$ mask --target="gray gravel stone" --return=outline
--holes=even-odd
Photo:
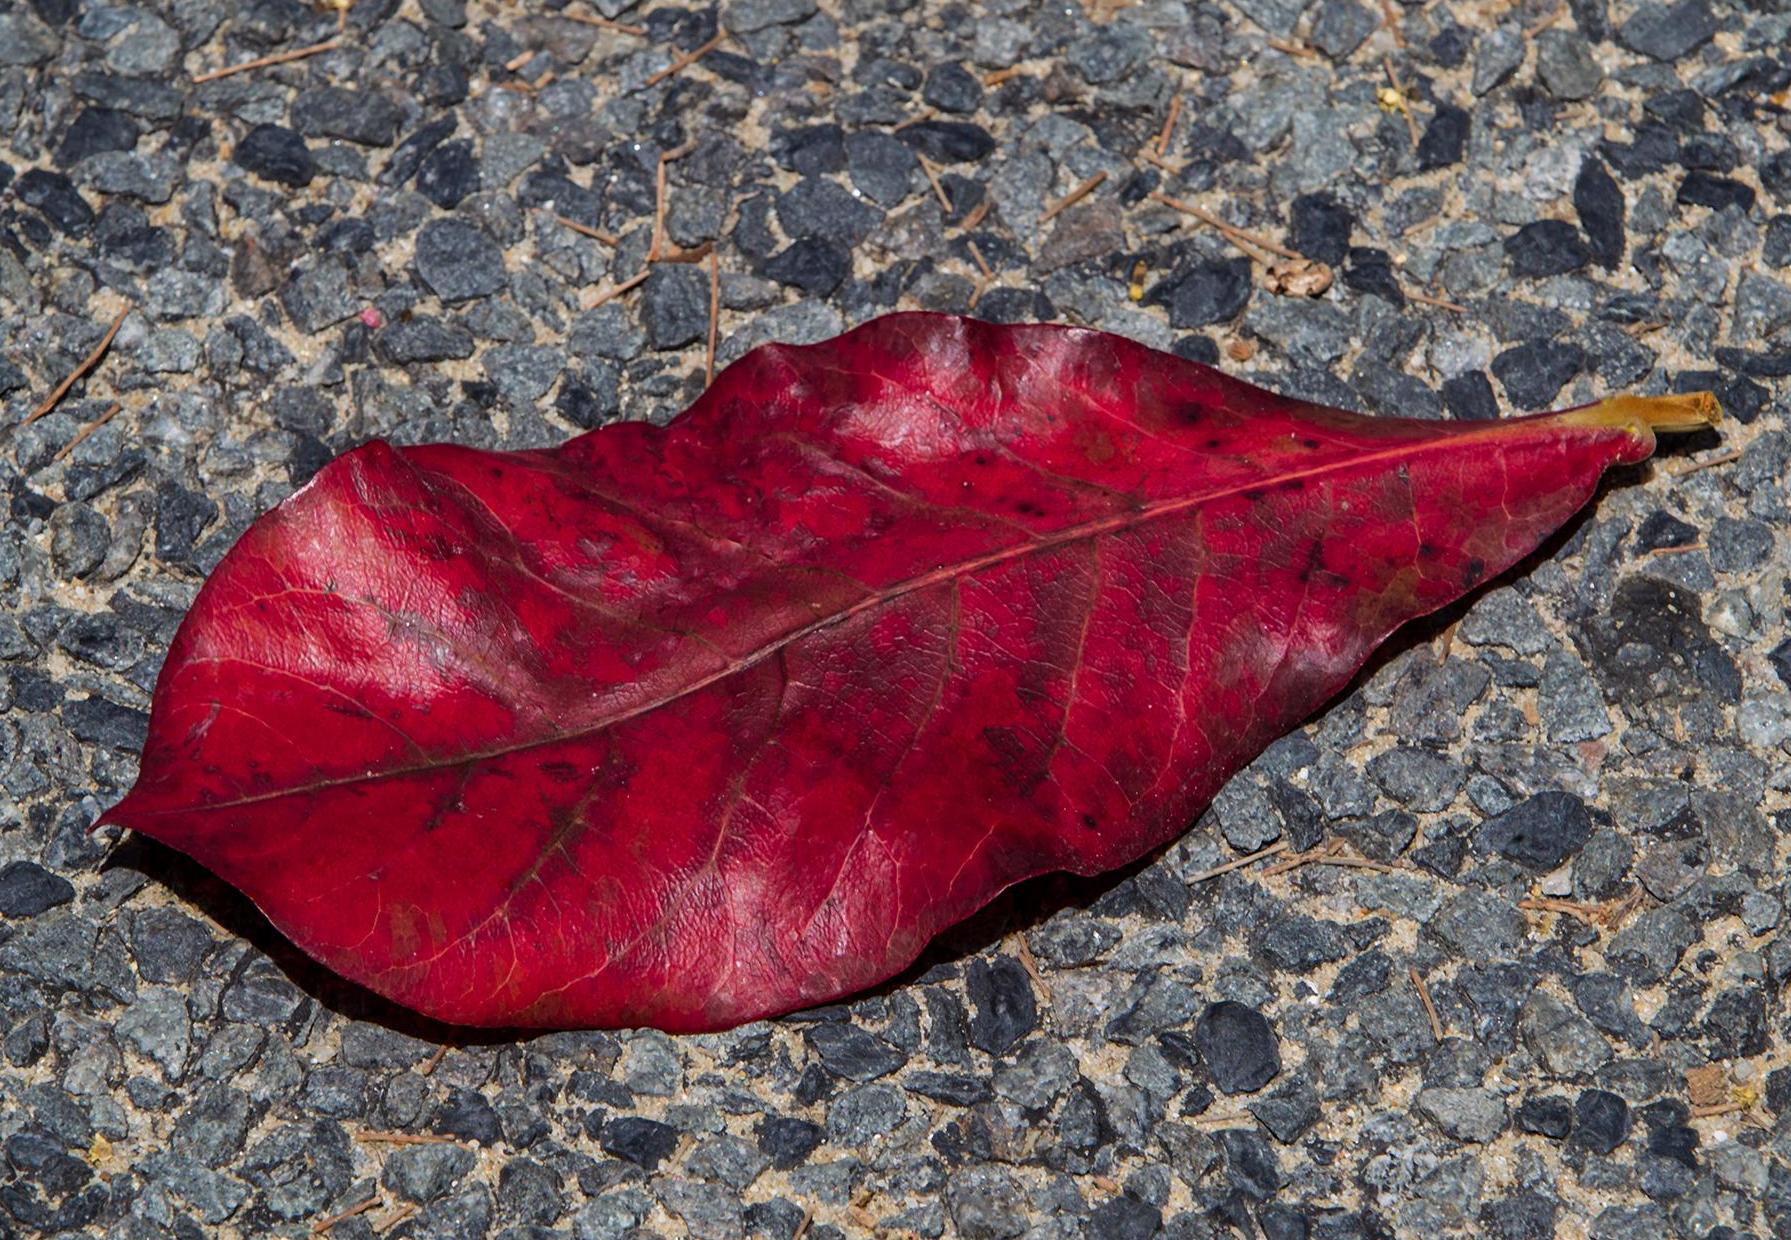
[[[1506,1125],[1506,1108],[1497,1095],[1488,1090],[1471,1088],[1428,1088],[1419,1092],[1415,1101],[1418,1110],[1442,1132],[1455,1140],[1481,1144],[1494,1140]]]
[[[490,295],[504,289],[508,281],[503,251],[489,235],[475,226],[453,219],[430,220],[418,234],[416,244],[416,267],[418,275],[432,292],[445,303],[459,303]]]
[[[1611,1059],[1610,1046],[1586,1018],[1544,990],[1537,989],[1525,1004],[1521,1016],[1521,1028],[1524,1041],[1551,1075],[1563,1078],[1589,1077]]]

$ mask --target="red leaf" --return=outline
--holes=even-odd
[[[1053,869],[1090,874],[1126,863],[1182,832],[1231,772],[1341,689],[1387,633],[1504,571],[1588,500],[1603,469],[1649,455],[1653,431],[1708,423],[1709,398],[1618,399],[1562,415],[1463,425],[1348,415],[1266,393],[1203,367],[1097,332],[899,314],[811,348],[763,347],[733,366],[672,426],[614,425],[549,451],[506,453],[371,443],[345,455],[252,527],[214,573],[176,637],[158,684],[140,782],[107,818],[183,850],[247,893],[294,942],[336,971],[427,1015],[469,1025],[719,1027],[835,998],[891,976],[934,936],[1019,880]]]

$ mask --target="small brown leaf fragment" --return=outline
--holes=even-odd
[[[1320,296],[1332,286],[1335,276],[1328,264],[1304,258],[1295,260],[1284,260],[1270,265],[1264,279],[1264,286],[1269,292],[1279,295],[1313,297]]]
[[[1720,1064],[1710,1064],[1686,1070],[1685,1077],[1689,1099],[1694,1106],[1701,1107],[1718,1106],[1728,1101],[1728,1085],[1726,1072]]]

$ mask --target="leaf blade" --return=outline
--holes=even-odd
[[[935,932],[1033,872],[1109,869],[1174,836],[1237,765],[1336,691],[1386,633],[1512,564],[1589,497],[1603,466],[1652,449],[1644,420],[1566,415],[1460,428],[1317,411],[1116,339],[1060,328],[1000,329],[926,316],[892,316],[822,347],[763,350],[736,364],[671,428],[610,427],[546,454],[369,445],[341,459],[254,528],[220,568],[177,639],[158,691],[143,781],[109,817],[186,849],[249,893],[297,943],[343,973],[431,1014],[465,1023],[641,1023],[708,1028],[837,996],[901,969]],[[1494,526],[1459,516],[1511,505],[1515,469],[1524,513]],[[246,717],[285,710],[286,726]]]

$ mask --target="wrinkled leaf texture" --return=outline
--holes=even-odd
[[[1576,413],[1466,425],[1351,415],[1270,394],[1205,367],[1099,332],[902,313],[810,347],[765,346],[745,356],[669,426],[615,424],[546,451],[502,452],[373,442],[345,454],[251,527],[214,573],[176,636],[158,684],[139,783],[106,818],[181,849],[246,893],[293,942],[335,971],[428,1016],[466,1025],[723,1027],[846,995],[897,973],[938,933],[1017,881],[1048,871],[1099,872],[1127,863],[1182,832],[1232,772],[1342,689],[1384,636],[1510,567],[1591,497],[1602,470],[1652,451],[1646,403],[1623,398]]]

